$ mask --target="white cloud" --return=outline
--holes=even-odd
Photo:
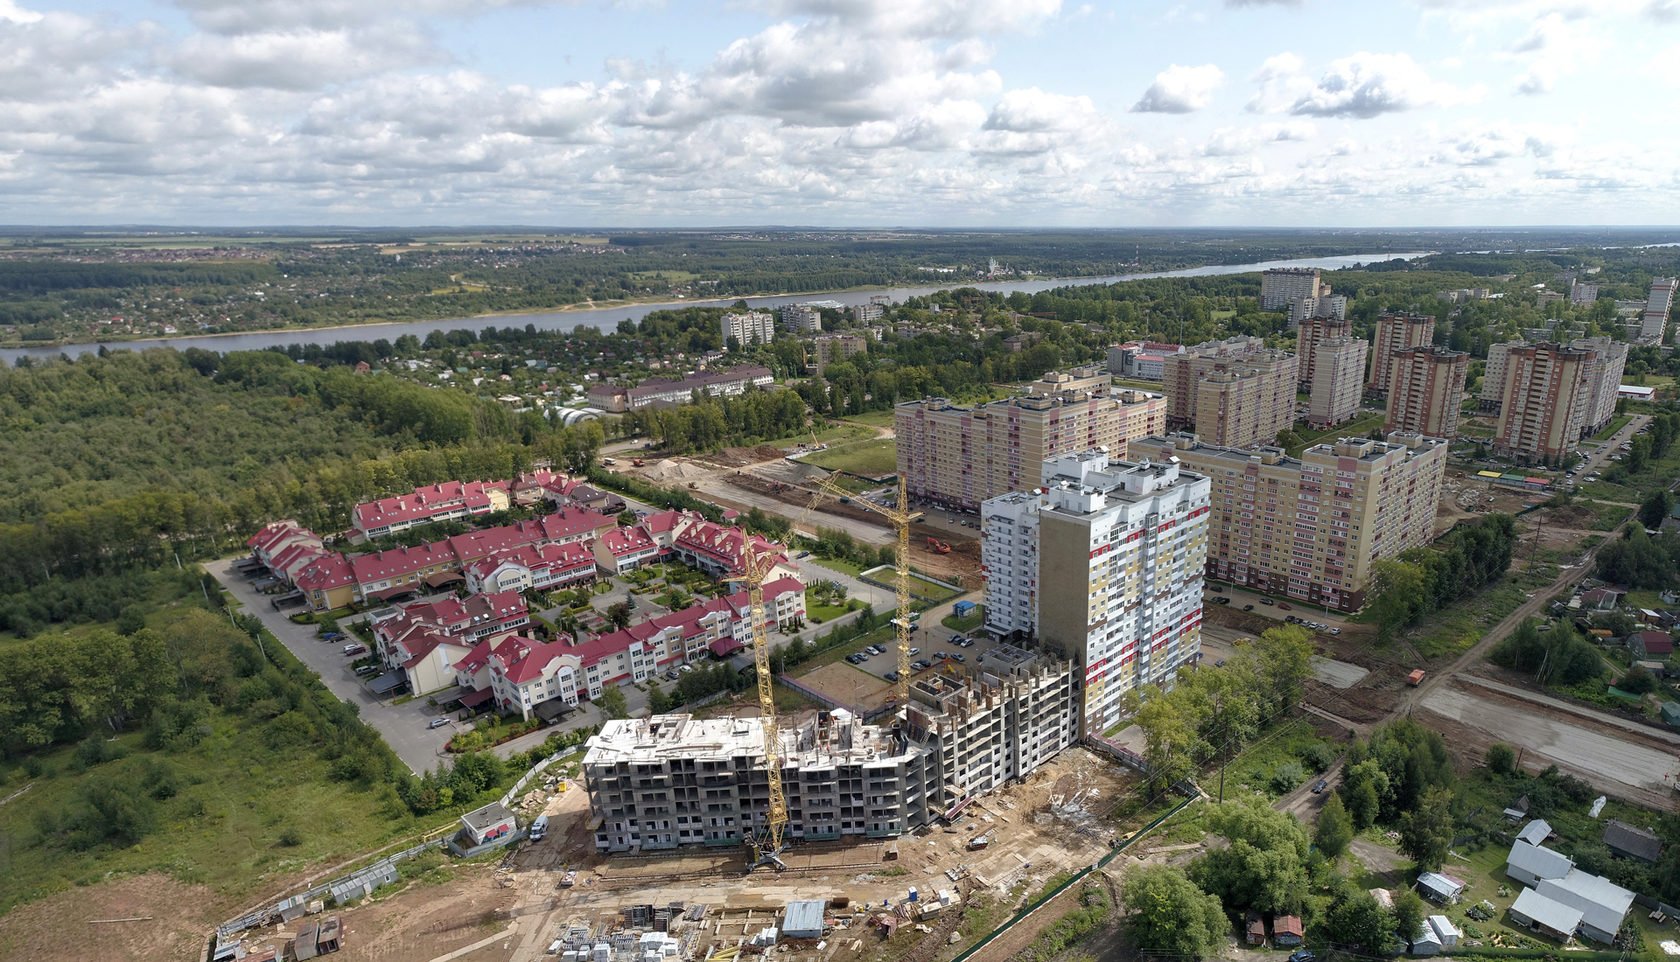
[[[341,27],[428,16],[456,16],[482,13],[496,8],[544,3],[549,0],[390,0],[171,0],[175,5],[186,11],[197,25],[212,32],[229,35],[306,29],[327,30]]]
[[[26,9],[20,6],[13,0],[0,0],[0,21],[7,21],[13,23],[32,23],[41,20],[44,15],[39,12]]]
[[[1515,87],[1515,93],[1527,96],[1535,96],[1551,92],[1554,86],[1557,72],[1555,65],[1549,62],[1537,62],[1532,66],[1519,78]]]
[[[1643,9],[1644,15],[1659,22],[1668,23],[1680,20],[1680,0],[1650,0]]]
[[[997,102],[984,124],[986,130],[1021,132],[1038,132],[1067,129],[1089,125],[1097,115],[1090,98],[1083,96],[1070,96],[1048,93],[1033,87],[1008,92]]]
[[[187,38],[168,61],[179,74],[215,86],[312,90],[334,83],[446,59],[417,29],[401,23],[384,26],[377,35],[340,29],[253,33],[230,36],[199,34]]]
[[[1378,54],[1363,51],[1331,63],[1312,89],[1297,99],[1290,108],[1293,114],[1314,116],[1372,118],[1382,114],[1419,108],[1449,106],[1478,98],[1481,92],[1461,90],[1451,84],[1431,80],[1425,71],[1406,53]]]
[[[1188,113],[1205,108],[1211,103],[1214,92],[1223,85],[1224,74],[1216,65],[1184,66],[1174,64],[1156,75],[1155,80],[1131,108],[1133,112]]]

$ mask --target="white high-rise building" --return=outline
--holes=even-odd
[[[1667,324],[1677,286],[1677,279],[1673,277],[1659,278],[1654,279],[1650,287],[1648,299],[1641,317],[1641,323],[1639,339],[1646,343],[1661,343],[1665,337]]]
[[[1267,270],[1262,273],[1262,285],[1260,297],[1260,309],[1270,311],[1288,309],[1292,302],[1300,298],[1316,298],[1321,294],[1320,271],[1314,268],[1279,268]]]
[[[732,338],[739,347],[770,344],[774,336],[775,318],[770,312],[725,313],[722,319],[722,336],[727,349]]]
[[[785,330],[795,333],[815,333],[822,331],[822,320],[820,311],[816,305],[806,303],[784,305],[780,310],[781,320]]]
[[[1146,684],[1171,686],[1178,668],[1191,662],[1199,650],[1203,575],[1207,551],[1211,481],[1172,462],[1111,462],[1105,451],[1097,450],[1051,458],[1043,464],[1044,487],[991,499],[983,503],[983,555],[986,573],[986,628],[999,636],[1034,637],[1043,648],[1058,649],[1072,659],[1083,680],[1082,733],[1100,735],[1122,721],[1121,696]]]

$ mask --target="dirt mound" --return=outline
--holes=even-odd
[[[650,480],[661,483],[682,482],[707,477],[710,473],[707,469],[683,460],[667,459],[647,467],[644,476]]]
[[[17,907],[0,919],[0,957],[12,959],[52,959],[109,962],[116,960],[188,959],[202,957],[209,933],[221,920],[216,911],[230,911],[209,887],[186,885],[161,875],[148,875],[114,879],[60,893]],[[146,921],[87,923],[91,920],[150,919]]]

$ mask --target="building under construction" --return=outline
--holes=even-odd
[[[930,671],[910,685],[910,704],[890,726],[867,725],[844,709],[818,713],[814,719],[779,732],[779,755],[788,811],[787,838],[811,840],[894,837],[953,813],[970,799],[1028,773],[1077,741],[1079,702],[1070,665],[1033,659],[1012,668],[959,674]],[[612,853],[646,852],[695,845],[712,847],[738,845],[765,829],[770,797],[761,718],[697,719],[685,714],[608,721],[590,741],[583,765],[598,851]]]

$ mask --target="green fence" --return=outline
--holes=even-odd
[[[1068,888],[1081,882],[1095,870],[1105,867],[1113,860],[1123,854],[1130,845],[1148,834],[1168,819],[1202,798],[1199,794],[1186,799],[1161,815],[1117,845],[1093,866],[1086,866],[1054,889],[1014,914],[1000,926],[955,957],[952,962],[964,962],[1020,922],[1033,914]]]

